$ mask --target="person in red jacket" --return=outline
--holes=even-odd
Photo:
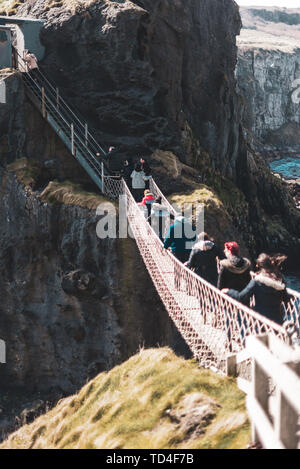
[[[138,203],[139,206],[146,206],[148,213],[148,217],[150,217],[152,204],[155,202],[155,198],[148,188],[144,192],[144,199],[143,197],[142,202]]]

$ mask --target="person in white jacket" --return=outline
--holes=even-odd
[[[151,214],[148,220],[152,226],[154,230],[158,235],[162,242],[163,241],[166,228],[166,224],[167,220],[172,218],[169,210],[166,206],[162,205],[162,197],[160,196],[155,199],[155,202],[151,204]]]
[[[145,186],[145,175],[144,171],[142,171],[141,165],[138,163],[136,163],[134,171],[131,173],[132,183],[132,192],[133,196],[136,201],[137,202],[141,202],[144,194]]]

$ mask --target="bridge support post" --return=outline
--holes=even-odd
[[[59,107],[59,89],[60,88],[56,87],[56,106],[58,110]]]
[[[85,123],[85,145],[88,146],[88,125],[89,124]]]
[[[42,88],[42,114],[44,118],[46,117],[46,113],[45,98],[45,90],[43,86]]]
[[[75,153],[74,140],[74,126],[72,122],[71,127],[71,150],[73,157]]]
[[[105,188],[104,183],[105,185],[104,170],[104,164],[105,163],[101,162],[101,175],[102,189],[103,195],[105,192]]]
[[[228,355],[226,359],[226,375],[232,377],[236,377],[236,364],[237,366],[236,354],[231,354],[233,355]]]

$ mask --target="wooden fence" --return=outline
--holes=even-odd
[[[258,442],[266,449],[300,449],[300,349],[294,349],[271,335],[256,336],[247,338],[246,350],[236,355],[229,357],[227,364],[227,375],[237,376],[238,384],[243,391],[247,393],[247,406],[252,425],[252,442]],[[243,361],[251,359],[252,363],[252,368],[250,382],[238,376],[238,365]]]

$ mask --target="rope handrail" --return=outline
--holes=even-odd
[[[275,335],[285,342],[289,342],[290,338],[289,334],[285,327],[281,326],[262,315],[225,294],[190,270],[172,255],[172,253],[164,249],[163,244],[135,201],[124,180],[122,188],[116,186],[115,193],[123,189],[126,196],[127,212],[129,223],[145,265],[162,300],[170,316],[186,341],[194,355],[202,366],[212,367],[225,372],[226,364],[226,355],[244,350],[246,336],[267,333]],[[286,309],[296,325],[299,325],[299,316],[300,294],[289,289],[289,293],[292,297]],[[173,214],[175,212],[152,178],[150,182],[150,187],[154,194],[162,196],[162,203],[168,207]],[[113,190],[114,181],[110,181],[110,190]],[[244,373],[249,374],[249,368]]]

